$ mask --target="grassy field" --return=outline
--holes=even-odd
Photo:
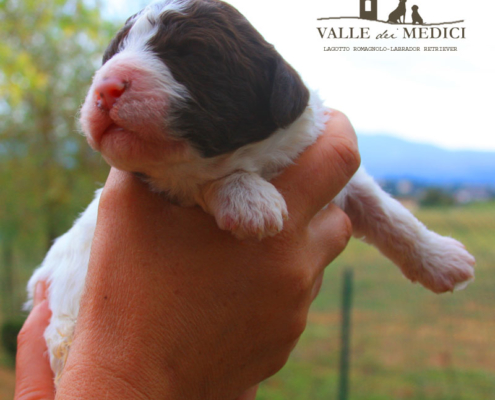
[[[403,278],[399,270],[372,248],[353,239],[343,255],[327,269],[324,286],[310,313],[307,329],[286,367],[278,374],[261,385],[258,400],[311,400],[336,399],[338,371],[340,321],[340,304],[342,272],[347,266],[354,269],[354,305],[352,317],[352,331],[350,400],[476,400],[495,399],[495,202],[459,208],[418,210],[416,214],[432,229],[463,241],[477,260],[476,282],[463,291],[453,294],[435,295]],[[13,373],[4,363],[0,370],[0,400],[13,399]]]
[[[400,399],[435,400],[460,400],[495,399],[495,203],[474,205],[462,208],[419,210],[416,214],[429,228],[461,240],[477,259],[476,281],[465,290],[454,294],[435,295],[419,286],[409,283],[394,265],[387,261],[373,248],[354,240],[339,259],[327,269],[324,286],[320,295],[313,306],[305,333],[287,365],[280,373],[263,384],[258,397],[259,400],[312,400],[335,399],[337,394],[342,272],[347,266],[354,269],[354,303],[352,326],[350,400],[396,400]]]

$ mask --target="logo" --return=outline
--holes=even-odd
[[[408,40],[412,39],[429,40],[462,40],[467,38],[466,28],[463,24],[465,20],[455,20],[434,22],[440,15],[448,13],[440,6],[433,7],[432,3],[425,0],[388,0],[380,0],[381,6],[379,7],[378,0],[359,0],[359,9],[355,12],[360,16],[334,16],[318,18],[317,35],[322,40],[335,42],[344,39],[366,40],[375,39],[384,43],[384,47],[374,48],[374,50],[385,51],[394,51],[394,47],[388,48],[390,41],[397,39]],[[418,47],[410,48],[416,51],[457,51],[457,48],[443,47],[439,48],[427,46],[422,49]],[[445,8],[451,15],[452,12],[448,0],[444,0]],[[331,47],[325,46],[324,50],[329,52]],[[350,51],[351,47],[344,47],[345,51]]]

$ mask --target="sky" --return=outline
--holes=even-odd
[[[250,21],[301,75],[310,88],[317,90],[328,106],[344,112],[359,134],[386,134],[403,138],[407,140],[434,144],[449,149],[495,150],[495,128],[491,120],[495,105],[495,42],[492,35],[492,19],[495,14],[495,2],[470,1],[448,0],[407,0],[406,22],[411,22],[411,6],[417,5],[425,23],[434,23],[464,20],[463,23],[441,27],[464,27],[466,39],[377,39],[376,36],[386,30],[402,38],[402,27],[363,20],[346,19],[317,21],[318,18],[347,16],[359,16],[359,0],[316,0],[292,1],[258,0],[230,0],[229,2],[245,15]],[[365,47],[457,47],[457,52],[400,52],[324,51],[325,47]],[[342,26],[345,37],[352,26],[356,32],[362,27],[367,28],[371,39],[322,39],[317,28],[337,30]],[[108,14],[123,19],[140,9],[145,2],[109,0]],[[397,7],[399,0],[378,0],[378,20],[387,20],[389,13]]]

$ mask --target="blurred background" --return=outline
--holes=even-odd
[[[495,134],[491,120],[495,83],[491,58],[495,45],[490,40],[488,18],[495,10],[493,5],[466,4],[459,1],[438,0],[434,5],[418,0],[424,20],[438,22],[465,19],[468,35],[465,41],[395,41],[396,46],[458,46],[457,53],[373,54],[323,52],[323,46],[380,46],[379,40],[328,42],[318,37],[317,26],[368,26],[364,21],[321,23],[317,18],[358,14],[359,0],[307,0],[303,9],[299,3],[231,0],[301,73],[311,86],[319,89],[329,105],[341,109],[349,116],[357,131],[364,164],[388,192],[396,196],[430,228],[462,241],[477,259],[476,282],[460,293],[438,296],[408,282],[395,267],[372,248],[353,239],[344,254],[327,269],[324,286],[309,315],[307,329],[285,368],[261,386],[259,400],[312,399],[390,400],[394,399],[441,400],[471,400],[495,398]],[[89,202],[95,189],[104,184],[109,166],[91,150],[77,130],[77,113],[105,47],[123,21],[147,2],[107,0],[0,0],[0,400],[13,398],[15,337],[26,315],[21,311],[27,280],[56,237],[65,232]],[[348,394],[338,398],[341,350],[343,270],[353,270],[350,312]],[[385,19],[397,2],[381,0],[378,19]],[[387,27],[372,25],[378,33]]]

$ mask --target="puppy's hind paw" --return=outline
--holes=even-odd
[[[412,280],[420,282],[422,285],[436,293],[452,292],[456,290],[464,289],[468,284],[474,280],[474,271],[475,259],[465,248],[463,244],[454,239],[447,237],[443,237],[433,232],[428,232],[426,239],[423,243],[421,249],[421,253],[422,265],[415,271],[416,273]]]

